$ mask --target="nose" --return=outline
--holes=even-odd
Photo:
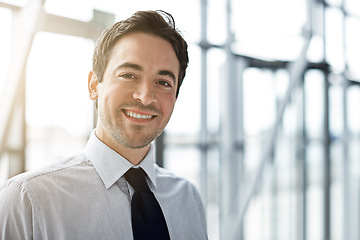
[[[149,105],[156,102],[156,99],[153,84],[152,86],[151,82],[145,81],[143,81],[137,85],[135,91],[134,89],[133,97],[134,99],[139,101],[140,102],[144,105]]]

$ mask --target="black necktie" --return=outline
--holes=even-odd
[[[125,174],[125,178],[135,190],[134,194],[131,201],[131,208],[132,224],[134,239],[137,240],[168,240],[170,239],[166,223],[161,208],[154,195],[149,188],[147,184],[145,179],[146,173],[140,168],[130,168]]]

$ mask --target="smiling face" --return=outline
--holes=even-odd
[[[168,122],[172,113],[176,99],[176,92],[178,81],[177,77],[179,74],[179,62],[173,49],[170,43],[163,39],[155,36],[140,32],[134,32],[123,36],[117,41],[113,48],[103,77],[103,81],[99,83],[94,73],[90,71],[89,78],[89,90],[91,99],[98,99],[98,120],[96,132],[97,137],[114,150],[121,154],[125,149],[148,149],[149,145],[155,138],[161,134]]]

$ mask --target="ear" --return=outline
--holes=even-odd
[[[97,85],[98,87],[99,82],[98,82],[96,74],[92,71],[90,71],[88,77],[88,86],[89,96],[91,100],[94,100],[98,98]]]

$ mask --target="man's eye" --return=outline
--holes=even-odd
[[[120,77],[128,79],[135,79],[136,77],[132,74],[121,74]]]
[[[172,87],[172,85],[167,81],[158,81],[158,84],[162,85],[166,87]]]

